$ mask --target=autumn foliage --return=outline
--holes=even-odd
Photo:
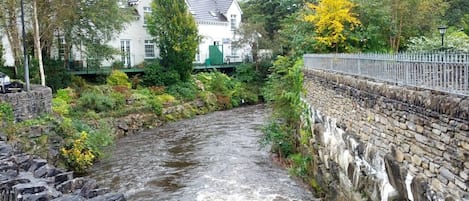
[[[304,20],[313,23],[315,26],[315,31],[317,35],[316,40],[320,43],[330,47],[343,42],[347,37],[345,33],[344,33],[346,29],[353,30],[357,26],[361,24],[359,20],[356,15],[351,11],[355,6],[355,4],[347,0],[320,0],[318,4],[308,3],[305,5],[314,12],[311,14],[304,15]]]

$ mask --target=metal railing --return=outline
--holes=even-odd
[[[440,52],[436,53],[410,53],[388,54],[304,54],[304,65],[306,69],[318,69],[365,77],[381,81],[389,82],[400,85],[411,86],[428,89],[469,96],[469,53],[459,53]]]

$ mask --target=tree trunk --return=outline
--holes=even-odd
[[[34,24],[33,22],[34,41],[35,51],[37,59],[38,59],[39,67],[41,81],[41,85],[44,86],[45,86],[45,79],[43,62],[42,57],[41,45],[40,38],[39,27],[37,11],[37,0],[33,0],[32,2],[33,12],[33,16]]]
[[[10,44],[10,48],[14,58],[15,63],[14,65],[15,77],[17,78],[19,77],[18,73],[19,73],[17,68],[23,63],[22,60],[22,51],[20,43],[20,39],[19,32],[17,24],[18,20],[17,15],[17,9],[18,5],[17,5],[16,1],[7,1],[6,7],[4,11],[4,16],[5,20],[4,24],[5,30],[8,40]]]

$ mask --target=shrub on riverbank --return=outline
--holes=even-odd
[[[311,130],[311,125],[304,124],[302,121],[302,115],[307,109],[301,99],[303,92],[303,75],[302,70],[303,64],[302,60],[285,57],[279,57],[274,63],[266,85],[263,90],[264,97],[272,109],[272,113],[270,122],[264,129],[264,136],[262,143],[271,145],[272,152],[276,153],[282,162],[288,166],[290,173],[301,178],[312,186],[318,195],[322,195],[322,190],[314,178],[314,158],[311,157],[315,150],[310,146]]]

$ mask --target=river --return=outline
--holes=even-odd
[[[167,124],[159,128],[148,130],[137,135],[129,136],[118,140],[109,157],[95,165],[89,177],[96,179],[99,185],[109,187],[114,191],[123,192],[129,201],[162,200],[195,201],[300,201],[316,200],[311,193],[295,180],[289,176],[288,171],[273,163],[267,147],[262,148],[258,142],[262,135],[261,128],[265,122],[269,113],[262,104],[217,112]]]

